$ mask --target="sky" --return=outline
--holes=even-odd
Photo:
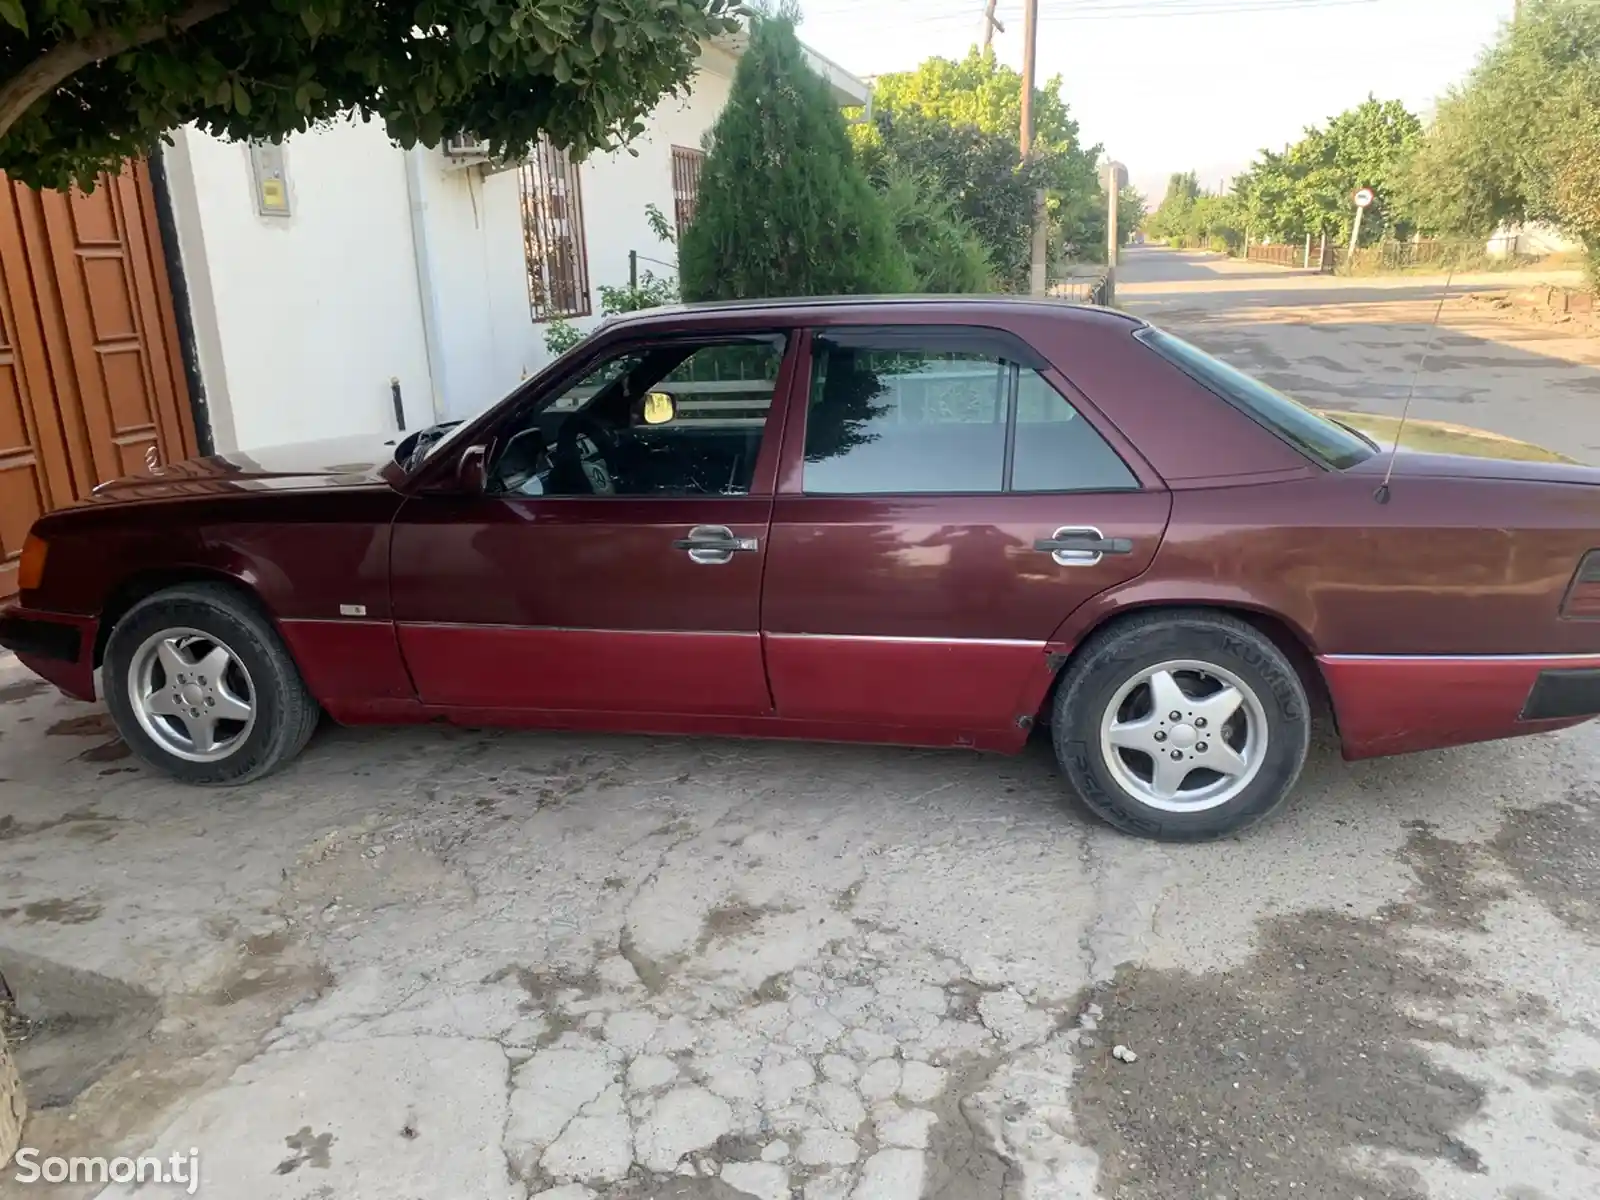
[[[1086,145],[1098,144],[1127,166],[1132,183],[1157,203],[1171,172],[1194,169],[1210,190],[1246,166],[1262,147],[1280,149],[1304,130],[1367,98],[1398,99],[1426,119],[1434,99],[1464,75],[1513,10],[1514,0],[1039,0],[1038,72],[1041,80],[1060,73],[1063,92]],[[802,0],[801,39],[857,76],[912,69],[929,56],[959,57],[981,37],[984,0]],[[998,0],[997,14],[1006,30],[994,36],[1000,60],[1021,69],[1022,0]]]

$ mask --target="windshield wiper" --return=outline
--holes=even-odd
[[[1329,416],[1324,412],[1326,419],[1358,437],[1375,451],[1381,450],[1379,444],[1367,433],[1335,417]]]

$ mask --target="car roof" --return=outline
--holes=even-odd
[[[700,318],[728,318],[781,315],[794,319],[836,317],[842,314],[881,316],[892,320],[897,311],[913,310],[925,317],[941,312],[955,319],[992,318],[999,314],[1036,315],[1042,310],[1064,318],[1093,323],[1109,319],[1141,328],[1146,322],[1118,310],[1047,297],[1001,294],[899,295],[769,298],[668,305],[615,315],[607,319],[606,326],[670,324]]]

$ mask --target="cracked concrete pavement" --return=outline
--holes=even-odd
[[[284,773],[232,792],[181,789],[133,763],[97,707],[65,700],[0,659],[0,968],[19,998],[20,1057],[36,1104],[24,1141],[50,1154],[198,1153],[204,1194],[256,1200],[527,1200],[947,1198],[1589,1200],[1600,1181],[1600,727],[1415,757],[1345,765],[1323,733],[1291,807],[1248,837],[1198,848],[1142,844],[1097,825],[1066,797],[1044,744],[1013,758],[878,748],[421,729],[323,731]],[[133,1197],[133,1188],[20,1186],[0,1170],[0,1195]]]

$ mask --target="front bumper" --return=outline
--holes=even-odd
[[[1412,752],[1550,731],[1600,716],[1600,655],[1369,656],[1331,655],[1318,658],[1332,700],[1345,756],[1354,759]]]
[[[13,605],[0,610],[0,646],[13,651],[24,665],[74,698],[90,701],[95,699],[94,668],[97,623],[94,618],[30,610]]]

